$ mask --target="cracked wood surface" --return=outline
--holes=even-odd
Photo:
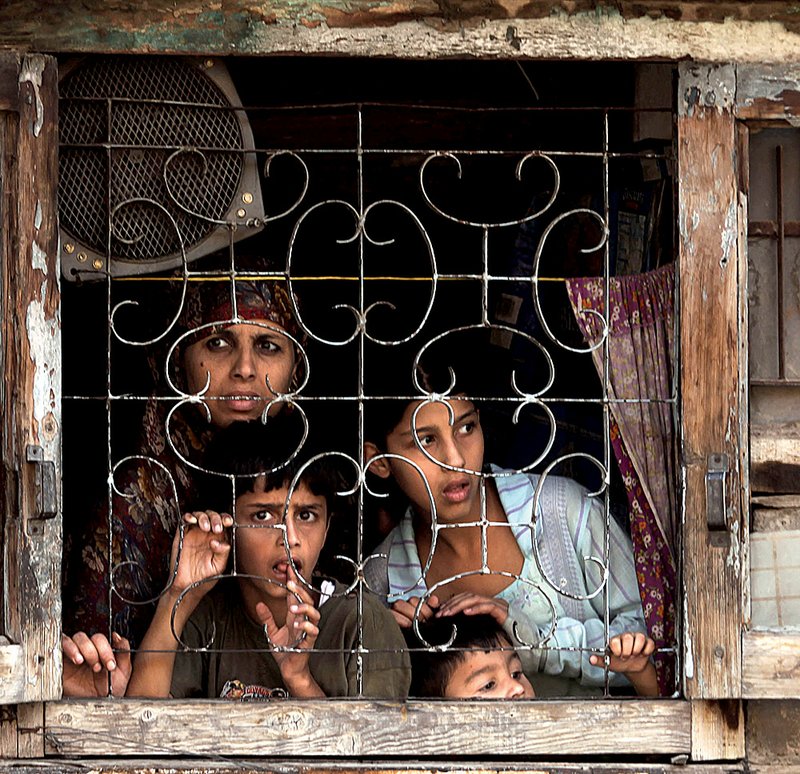
[[[99,0],[68,0],[62,3],[31,3],[26,0],[9,0],[0,7],[0,47],[23,51],[82,52],[194,53],[204,55],[278,54],[305,53],[418,58],[476,56],[489,58],[666,59],[692,58],[705,61],[800,62],[800,16],[795,3],[769,2],[669,2],[662,0],[599,2],[592,0],[465,0],[350,0],[261,2],[231,0],[203,3],[191,0],[104,3]]]

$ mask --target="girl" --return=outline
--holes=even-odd
[[[365,565],[366,582],[375,593],[387,595],[399,625],[410,628],[415,618],[447,617],[458,613],[491,615],[513,636],[516,630],[524,644],[547,647],[520,651],[526,671],[576,678],[585,686],[604,685],[605,599],[608,595],[610,669],[613,673],[636,672],[636,686],[641,694],[657,695],[655,669],[649,659],[655,645],[646,635],[630,541],[612,519],[610,523],[607,587],[603,593],[604,568],[590,556],[605,562],[605,513],[601,504],[572,479],[548,475],[542,483],[536,474],[516,473],[491,466],[484,472],[484,442],[478,411],[469,399],[455,396],[402,403],[382,401],[368,428],[365,455],[369,470],[380,477],[393,480],[409,503],[404,516]],[[612,674],[610,683],[627,685],[626,678]],[[557,592],[544,578],[542,572],[570,596]],[[536,515],[532,513],[537,485],[540,489]]]

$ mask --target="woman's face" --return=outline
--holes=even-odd
[[[252,322],[233,324],[213,332],[189,346],[185,351],[184,364],[189,392],[196,393],[209,384],[203,398],[211,413],[211,422],[218,427],[225,427],[235,421],[256,419],[262,415],[267,403],[278,393],[287,392],[296,364],[294,344],[280,325],[268,320],[253,320]]]

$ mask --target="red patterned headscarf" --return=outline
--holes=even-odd
[[[181,328],[185,331],[216,321],[227,322],[234,319],[257,320],[267,320],[278,324],[297,340],[302,342],[303,335],[295,317],[290,297],[283,280],[235,280],[214,278],[188,283],[184,313],[181,317]],[[232,289],[235,285],[235,309]]]

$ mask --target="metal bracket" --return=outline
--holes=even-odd
[[[706,489],[706,510],[707,526],[710,531],[719,531],[727,529],[726,509],[726,477],[729,470],[729,459],[727,453],[718,453],[707,456]]]
[[[27,445],[26,450],[26,461],[35,465],[35,484],[36,514],[31,518],[46,519],[53,519],[58,513],[58,502],[55,463],[44,459],[44,451],[42,447],[37,445]]]

